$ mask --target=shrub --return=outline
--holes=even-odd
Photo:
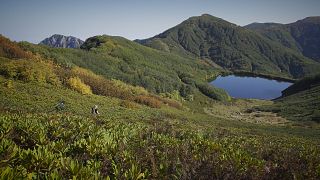
[[[76,76],[80,78],[83,82],[91,87],[93,93],[99,95],[115,97],[128,100],[133,99],[133,98],[130,92],[120,88],[114,85],[114,83],[110,80],[104,78],[104,77],[97,75],[90,71],[79,67],[76,67],[71,70],[71,76]]]
[[[142,95],[146,96],[149,94],[147,90],[142,87],[129,85],[119,80],[112,79],[112,80],[107,79],[101,76],[97,75],[90,71],[79,67],[73,67],[71,71],[71,76],[76,76],[80,78],[84,83],[90,86],[94,94],[106,96],[116,97],[125,100],[134,100],[134,97],[137,96]]]
[[[197,83],[196,85],[200,92],[209,97],[216,100],[223,101],[230,101],[231,99],[231,97],[222,89],[216,88],[207,84],[203,83]]]
[[[182,101],[183,99],[180,95],[180,94],[178,90],[176,90],[172,91],[170,94],[169,92],[165,93],[163,93],[159,94],[163,97],[172,99],[178,101]]]
[[[176,101],[168,99],[163,99],[163,102],[168,105],[168,106],[173,107],[177,109],[182,109],[182,104]]]
[[[166,98],[164,97],[157,96],[153,95],[152,97],[171,107],[178,108],[176,109],[180,109],[182,108],[182,104],[179,102],[175,100]]]
[[[6,88],[12,89],[14,87],[13,82],[12,80],[9,80],[5,82],[4,85]]]
[[[312,116],[311,114],[311,119],[316,122],[320,123],[320,110],[314,110]]]
[[[120,104],[120,106],[131,109],[139,108],[139,106],[135,103],[131,101],[127,100],[123,100]]]
[[[68,84],[70,88],[82,94],[92,94],[92,92],[90,86],[89,86],[82,82],[80,78],[76,77],[72,77],[68,79]]]
[[[11,42],[8,38],[6,38],[1,35],[0,36],[0,56],[10,58],[31,58],[33,57],[32,53],[25,51],[16,43],[15,42]]]
[[[6,77],[6,78],[10,78],[20,80],[27,82],[33,81],[38,82],[45,83],[49,83],[55,85],[59,85],[60,83],[58,76],[56,75],[54,71],[55,67],[52,63],[42,60],[31,59],[25,60],[26,59],[15,60],[1,59],[3,58],[0,59],[1,62],[0,67],[0,74]]]
[[[157,99],[153,97],[149,96],[139,95],[140,96],[135,97],[134,101],[140,104],[143,104],[153,108],[160,108],[162,103]]]
[[[128,92],[132,95],[148,95],[148,91],[144,88],[139,86],[133,86],[125,83],[119,80],[113,79],[111,81],[116,88],[117,86],[117,88]]]

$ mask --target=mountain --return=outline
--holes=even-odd
[[[45,39],[38,44],[41,44],[46,45],[52,47],[72,48],[80,48],[80,47],[84,42],[82,40],[72,36],[67,36],[56,34],[55,34],[50,37]]]
[[[320,68],[320,64],[287,47],[260,34],[228,22],[222,19],[206,14],[190,18],[178,25],[160,34],[148,39],[135,41],[144,45],[167,52],[175,53],[186,57],[190,56],[203,59],[208,59],[224,68],[228,69],[235,72],[240,71],[250,72],[260,74],[271,75],[294,78],[300,78],[306,75],[316,73]]]
[[[255,31],[270,39],[278,42],[287,47],[300,52],[305,56],[320,62],[320,16],[313,17],[308,17],[293,23],[287,24],[265,23],[252,23],[244,27]]]

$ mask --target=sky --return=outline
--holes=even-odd
[[[320,16],[320,0],[156,0],[51,0],[0,0],[0,33],[14,41],[28,41],[34,43],[38,43],[42,40],[54,34],[72,35],[84,40],[95,35],[105,34],[124,37],[131,40],[148,38],[158,34],[178,24],[192,16],[199,16],[202,14],[210,14],[241,26],[249,24],[253,22],[267,22],[290,23],[309,16]]]

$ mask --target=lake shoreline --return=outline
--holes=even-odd
[[[258,77],[267,79],[272,80],[274,80],[282,82],[287,82],[294,83],[298,80],[290,78],[282,77],[266,74],[260,74],[251,72],[243,71],[237,71],[233,72],[229,71],[231,72],[223,72],[219,75],[223,77],[231,75],[239,76],[244,77]],[[210,79],[210,81],[208,82],[214,81],[218,76],[217,77]]]
[[[226,73],[219,76],[214,80],[209,83],[218,88],[225,90],[231,97],[236,98],[253,99],[272,100],[276,99],[282,96],[282,91],[292,85],[292,81],[287,81],[282,78],[274,79],[269,77],[261,76],[254,75],[246,73]]]

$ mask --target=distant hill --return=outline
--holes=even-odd
[[[279,42],[283,45],[287,47],[300,52],[305,56],[320,62],[320,15],[315,17],[309,17],[290,24],[263,23],[256,23],[250,24],[244,27],[253,30],[272,40]]]
[[[67,36],[56,34],[50,37],[45,39],[38,44],[40,44],[47,45],[51,47],[71,48],[80,48],[80,46],[85,42],[80,39],[72,36]]]
[[[240,71],[251,72],[259,74],[267,74],[285,77],[300,78],[318,71],[320,66],[317,62],[303,56],[302,54],[284,46],[280,43],[247,29],[228,22],[222,19],[206,14],[190,18],[178,25],[160,34],[148,39],[135,41],[145,45],[160,50],[179,54],[183,56],[191,56],[210,60],[219,65],[232,71]]]

